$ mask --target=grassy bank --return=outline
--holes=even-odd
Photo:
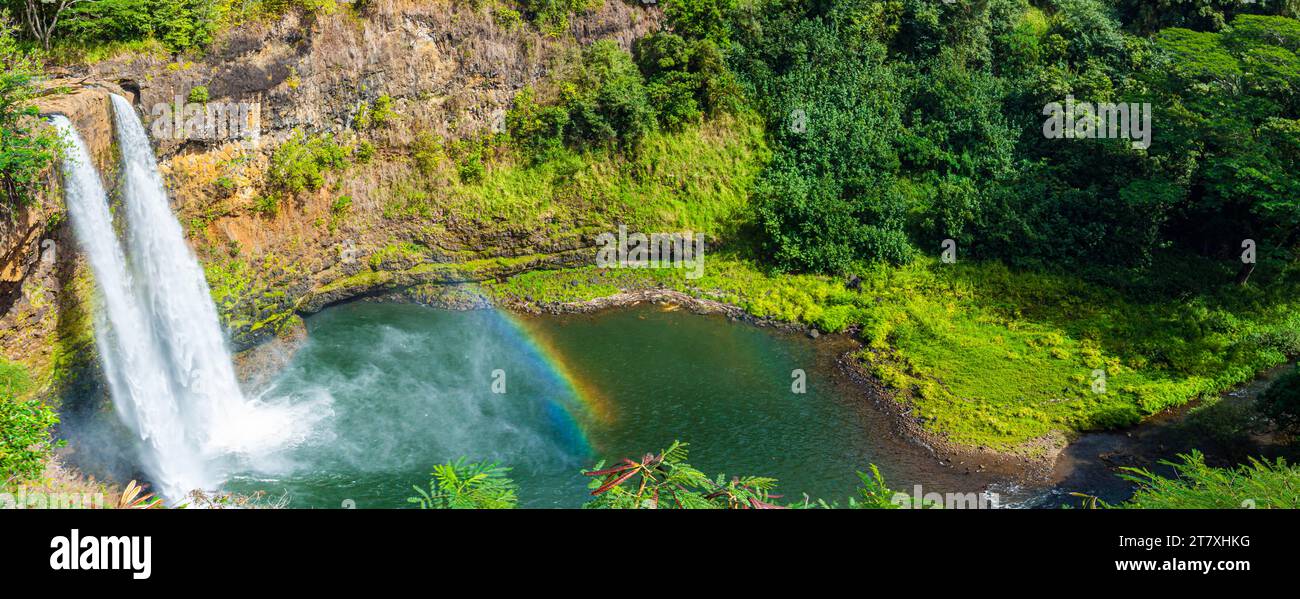
[[[530,272],[486,286],[497,299],[544,305],[588,300],[631,289],[665,287],[739,306],[754,316],[807,324],[828,332],[858,329],[865,346],[860,355],[872,372],[910,404],[926,428],[960,445],[1032,452],[1033,440],[1056,434],[1133,425],[1144,416],[1238,384],[1300,350],[1300,320],[1294,295],[1252,287],[1207,288],[1180,298],[1163,297],[1151,289],[1096,284],[1076,275],[1015,271],[995,262],[971,262],[953,265],[924,260],[902,267],[863,268],[855,285],[825,276],[770,273],[746,259],[712,254],[702,278],[690,282],[680,270],[584,269]]]
[[[598,148],[578,152],[563,147],[535,160],[519,154],[490,139],[453,145],[434,140],[414,149],[405,176],[378,190],[383,217],[389,222],[445,222],[451,217],[472,221],[478,236],[488,238],[501,231],[544,232],[555,238],[577,231],[606,231],[617,221],[636,228],[699,231],[719,236],[734,236],[738,227],[752,218],[747,200],[755,178],[769,157],[760,121],[753,115],[723,117],[674,132],[655,131],[647,135],[635,155]]]

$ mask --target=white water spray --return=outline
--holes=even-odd
[[[112,100],[122,160],[122,183],[127,252],[123,251],[115,233],[105,193],[84,145],[65,117],[55,117],[55,125],[72,140],[76,151],[63,164],[73,228],[88,257],[104,301],[95,334],[118,415],[143,441],[142,461],[163,496],[177,502],[193,489],[214,490],[234,461],[255,461],[304,439],[318,421],[331,413],[320,402],[292,405],[246,400],[241,393],[202,268],[185,242],[182,229],[172,213],[153,152],[143,126],[129,102],[114,94]]]
[[[145,447],[142,456],[145,468],[164,486],[162,493],[183,495],[187,488],[206,488],[208,483],[194,454],[187,446],[183,429],[170,425],[178,419],[176,403],[169,401],[172,394],[163,358],[150,333],[151,327],[133,292],[133,280],[115,233],[105,191],[84,143],[65,116],[54,116],[52,122],[69,143],[62,165],[66,202],[74,232],[93,270],[102,305],[96,312],[96,341],[117,410],[138,434]]]

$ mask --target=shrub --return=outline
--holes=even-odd
[[[331,205],[331,213],[336,216],[341,215],[350,211],[352,207],[353,201],[351,197],[346,194],[335,199]]]
[[[218,3],[207,0],[175,0],[163,2],[152,0],[99,0],[75,4],[61,20],[59,38],[82,44],[98,44],[156,39],[173,51],[180,51],[204,45],[210,42],[218,26],[219,10]]]
[[[280,200],[276,194],[266,194],[258,197],[254,200],[253,211],[265,217],[273,217],[278,214]]]
[[[376,98],[373,103],[362,100],[358,102],[351,126],[358,131],[363,131],[387,126],[396,120],[396,113],[393,109],[393,100],[390,95],[385,94]]]
[[[499,466],[495,463],[467,463],[462,459],[434,466],[427,490],[420,487],[413,487],[419,496],[408,498],[408,502],[419,505],[421,509],[511,509],[517,504],[516,485],[507,475],[510,469]]]
[[[194,86],[189,92],[187,98],[188,102],[192,103],[205,104],[209,101],[210,97],[208,88],[205,86]]]
[[[502,138],[494,135],[455,140],[448,149],[448,154],[454,158],[457,174],[461,182],[467,184],[474,184],[482,181],[486,173],[486,166],[487,162],[495,150],[495,146]]]
[[[446,155],[441,139],[429,132],[421,132],[417,136],[412,148],[412,157],[418,171],[422,176],[430,177],[436,174],[439,166]]]
[[[1285,374],[1276,380],[1258,399],[1258,406],[1261,412],[1273,421],[1284,431],[1294,434],[1300,434],[1300,367]]]
[[[354,148],[353,155],[353,159],[359,164],[367,164],[374,156],[376,152],[374,145],[370,141],[363,140]]]
[[[536,160],[543,158],[562,146],[564,130],[569,121],[569,115],[562,106],[543,106],[537,102],[535,89],[531,86],[526,86],[517,93],[512,106],[506,115],[506,130],[512,142],[529,157]]]
[[[1142,469],[1126,468],[1123,477],[1138,484],[1138,489],[1130,500],[1118,507],[1152,509],[1227,509],[1248,507],[1253,508],[1300,508],[1300,496],[1295,489],[1296,481],[1300,475],[1300,468],[1288,465],[1283,459],[1273,462],[1251,459],[1249,463],[1233,469],[1220,469],[1207,466],[1202,453],[1194,451],[1185,455],[1180,454],[1181,462],[1161,462],[1177,471],[1177,478],[1166,478]]]
[[[574,13],[588,11],[600,6],[603,0],[521,0],[521,5],[527,14],[543,33],[553,37],[557,37],[565,33],[569,27],[569,16]]]
[[[55,445],[51,440],[50,428],[59,422],[57,414],[48,406],[38,400],[20,399],[31,387],[31,381],[25,369],[0,359],[0,482],[28,480],[37,476],[41,473],[50,450]]]
[[[371,269],[376,271],[385,270],[405,270],[425,261],[425,248],[413,242],[405,241],[405,242],[390,244],[378,250],[370,256],[369,263]]]
[[[346,163],[346,151],[326,135],[310,136],[296,131],[289,139],[272,153],[267,174],[267,184],[269,188],[290,193],[297,193],[307,190],[315,191],[324,184],[324,174],[331,169],[342,168]]]
[[[753,476],[727,476],[721,473],[712,478],[687,463],[687,444],[676,440],[669,448],[657,454],[645,454],[640,460],[624,459],[610,468],[598,463],[594,469],[583,473],[593,478],[589,485],[595,498],[584,507],[612,509],[753,509],[837,507],[835,503],[810,499],[805,495],[801,503],[782,505],[776,502],[780,496],[774,493],[778,480],[769,477]],[[874,509],[900,507],[893,503],[894,494],[886,485],[878,469],[872,464],[869,473],[857,472],[863,487],[859,489],[859,497],[849,499],[849,507]]]
[[[634,151],[647,133],[655,128],[655,112],[651,105],[640,73],[630,56],[610,40],[601,40],[588,47],[583,54],[578,74],[566,89],[566,102],[570,122],[566,130],[568,141],[576,145],[594,144]]]

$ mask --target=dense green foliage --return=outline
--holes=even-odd
[[[622,224],[645,231],[692,228],[732,244],[726,254],[711,251],[704,279],[687,281],[679,271],[579,269],[530,273],[484,285],[499,300],[532,304],[592,299],[627,289],[663,287],[740,306],[755,316],[803,323],[828,332],[855,332],[864,342],[860,365],[900,395],[923,426],[958,444],[1034,452],[1060,433],[1127,426],[1154,412],[1224,390],[1300,352],[1300,280],[1294,266],[1300,240],[1300,30],[1295,1],[1244,4],[1233,0],[995,0],[949,3],[932,0],[664,0],[667,29],[634,41],[630,53],[610,39],[574,49],[546,77],[516,94],[504,132],[452,140],[416,131],[406,153],[414,177],[386,179],[376,194],[384,219],[436,222],[448,212],[474,220],[485,237],[509,228],[577,238]],[[222,26],[294,10],[324,13],[338,8],[332,0],[103,0],[76,5],[53,33],[56,46],[152,41],[174,52],[201,49]],[[774,504],[770,479],[708,477],[691,468],[678,447],[597,471],[595,506],[763,507]],[[6,188],[5,210],[28,200],[54,144],[27,124],[35,64],[8,34],[0,42],[5,71],[0,81],[0,169]],[[1044,108],[1069,97],[1088,102],[1151,103],[1154,131],[1150,148],[1121,139],[1050,139],[1044,136]],[[286,196],[320,190],[350,154],[329,137],[297,133],[273,152],[256,211],[273,216]],[[1287,479],[1294,469],[1262,464],[1223,473],[1189,457],[1175,482],[1141,472],[1147,504],[1229,497],[1244,485]],[[513,506],[514,488],[496,465],[454,463],[439,466],[416,502],[429,507]],[[498,23],[515,27],[521,14],[549,36],[568,36],[571,15],[597,7],[599,0],[526,0],[494,7]],[[377,130],[398,122],[391,96],[359,104],[352,120],[357,164],[376,159]],[[46,441],[34,427],[51,417],[35,404],[0,401],[19,452],[27,474]],[[368,284],[395,279],[388,265],[424,265],[427,247],[394,245],[374,253],[369,269],[330,285]],[[1261,399],[1261,409],[1287,430],[1296,427],[1298,375],[1289,375]],[[1261,271],[1243,286],[1254,268],[1238,261],[1245,239],[1257,243]],[[961,248],[956,266],[933,259],[946,238]],[[335,220],[353,210],[350,195],[331,204]],[[190,100],[205,101],[207,88],[195,87]]]
[[[769,477],[717,475],[711,478],[686,462],[688,455],[687,444],[679,441],[657,454],[645,454],[640,460],[626,459],[608,468],[602,462],[583,474],[593,478],[590,485],[594,498],[583,507],[599,509],[778,509],[790,507],[833,507],[837,505],[804,497],[801,502],[782,501],[783,496],[776,493],[777,480]],[[886,485],[877,468],[873,465],[868,473],[858,472],[862,484],[858,497],[848,499],[848,508],[891,508],[902,507],[894,502],[894,494]]]
[[[709,39],[694,41],[666,32],[661,32],[638,39],[633,48],[636,62],[646,81],[647,93],[658,114],[660,124],[670,130],[679,129],[686,124],[698,122],[704,116],[713,117],[736,110],[739,100],[737,87],[724,62],[722,53],[714,42]]]
[[[1279,13],[1292,17],[1300,16],[1300,3],[1295,0],[1244,1],[1240,0],[1117,0],[1116,5],[1123,20],[1130,28],[1139,32],[1149,32],[1165,27],[1185,27],[1201,30],[1220,30],[1237,14]]]
[[[575,271],[527,275],[491,287],[499,296],[537,303],[590,299],[619,289],[668,285],[693,294],[736,303],[758,316],[805,322],[827,331],[858,329],[871,347],[861,358],[889,386],[905,391],[925,425],[959,443],[1011,448],[1059,430],[1091,430],[1128,425],[1151,413],[1221,391],[1299,352],[1293,299],[1297,281],[1291,265],[1300,233],[1294,176],[1296,152],[1296,20],[1268,14],[1277,8],[1253,7],[1238,14],[1225,5],[1206,3],[1224,22],[1206,26],[1185,10],[1176,23],[1202,30],[1151,27],[1131,4],[1095,0],[1001,1],[955,6],[917,0],[817,2],[774,0],[746,4],[681,1],[665,5],[674,32],[646,37],[633,46],[661,129],[702,116],[700,91],[678,70],[693,47],[720,48],[730,69],[717,79],[739,81],[749,103],[764,118],[771,156],[753,189],[761,260],[711,261],[705,279],[688,283],[676,273]],[[1070,95],[1082,101],[1152,103],[1156,126],[1149,148],[1125,139],[1050,139],[1044,136],[1043,108]],[[518,102],[513,138],[540,154],[559,146],[567,111],[558,103],[538,102],[530,89]],[[936,251],[944,238],[957,239],[963,258],[995,258],[1015,268],[992,262],[946,266],[926,260],[901,270],[866,267],[871,261],[905,262]],[[1257,241],[1268,286],[1241,287],[1238,256],[1246,239]],[[772,264],[781,269],[854,274],[855,283],[765,272]],[[534,144],[532,131],[551,131],[549,144]]]
[[[348,151],[334,142],[332,138],[326,135],[309,135],[300,131],[295,133],[272,153],[267,173],[267,187],[273,190],[285,192],[292,194],[307,191],[315,191],[324,184],[324,174],[330,169],[343,168],[347,163]]]
[[[528,86],[518,93],[506,118],[506,129],[516,147],[535,160],[545,159],[563,145],[573,149],[608,148],[634,154],[648,134],[657,130],[677,131],[688,125],[698,124],[706,116],[717,116],[737,109],[738,91],[717,47],[710,41],[692,42],[670,33],[657,33],[638,40],[634,47],[635,59],[610,40],[599,41],[585,48],[580,56],[567,65],[567,70],[542,91]]]
[[[599,7],[605,0],[520,0],[519,4],[523,10],[524,14],[546,34],[558,37],[569,31],[570,16],[575,13],[585,12]]]
[[[353,119],[353,128],[362,131],[373,128],[383,128],[396,121],[396,114],[393,109],[391,96],[384,94],[376,98],[373,103],[362,102],[359,106]]]
[[[517,502],[515,483],[507,477],[509,470],[494,463],[467,463],[463,459],[434,466],[427,490],[419,487],[413,487],[418,496],[407,499],[411,503],[417,504],[423,509],[500,509],[513,508]]]
[[[1258,402],[1260,411],[1278,425],[1283,432],[1295,434],[1300,434],[1300,369],[1294,369],[1280,377],[1259,397]]]
[[[54,26],[45,39],[37,39],[47,46],[57,42],[85,45],[136,41],[154,38],[175,51],[210,43],[224,5],[214,0],[97,0],[73,3],[62,12],[57,12],[58,2],[44,2],[39,15],[28,15],[26,0],[4,0],[4,4],[12,14],[23,17],[29,37],[40,38],[40,33],[30,22],[33,18]]]
[[[767,123],[775,155],[754,191],[764,247],[781,268],[841,273],[861,261],[905,262],[918,251],[937,254],[941,240],[952,239],[975,255],[1026,264],[1148,267],[1155,253],[1174,246],[1223,260],[1250,238],[1270,257],[1289,256],[1300,242],[1292,172],[1300,155],[1297,135],[1295,19],[1243,14],[1227,3],[1206,2],[1203,11],[1179,5],[1157,13],[1129,3],[1100,0],[995,0],[972,4],[917,0],[820,2],[769,0],[744,5],[680,0],[667,5],[675,31],[693,40],[719,40],[727,49],[727,60]],[[1128,139],[1045,139],[1043,108],[1069,96],[1086,102],[1151,102],[1156,126],[1151,148],[1135,148]],[[1158,28],[1170,24],[1206,28],[1202,31]],[[1277,12],[1258,5],[1244,12]],[[1152,24],[1156,13],[1171,20]]]
[[[1288,465],[1283,459],[1273,463],[1251,459],[1249,464],[1230,469],[1218,469],[1207,466],[1202,453],[1194,452],[1189,455],[1180,455],[1181,462],[1163,462],[1176,470],[1176,477],[1167,478],[1143,469],[1128,469],[1124,477],[1138,484],[1138,490],[1132,498],[1118,507],[1145,509],[1227,509],[1242,508],[1259,509],[1300,508],[1300,467]]]
[[[504,225],[547,231],[559,235],[616,230],[618,223],[647,230],[695,230],[715,235],[732,234],[749,218],[748,192],[767,155],[760,124],[750,114],[716,119],[671,132],[656,128],[646,133],[635,154],[602,147],[575,149],[565,146],[560,137],[537,136],[525,145],[513,134],[509,143],[519,150],[500,157],[498,148],[478,147],[480,173],[463,173],[454,147],[431,135],[420,135],[411,151],[412,180],[393,185],[384,195],[383,215],[396,219],[424,218],[442,209],[473,219],[484,232]],[[522,127],[520,99],[529,97],[526,90],[516,98],[516,109],[506,116],[508,127]],[[553,112],[551,108],[534,104],[528,114]],[[463,174],[477,175],[468,181]]]
[[[0,18],[0,127],[0,185],[3,195],[0,199],[0,218],[12,218],[19,207],[30,204],[58,149],[58,142],[53,130],[39,126],[36,109],[32,102],[37,93],[36,78],[40,72],[40,65],[30,54],[19,47],[11,27]]]
[[[0,0],[0,9],[6,9],[22,24],[26,37],[48,49],[58,46],[89,48],[156,41],[171,52],[200,49],[212,42],[214,36],[221,28],[249,20],[270,18],[294,9],[310,13],[335,11],[339,6],[338,0],[112,0],[56,1]],[[358,2],[354,6],[361,8],[365,2]]]
[[[49,429],[58,422],[58,417],[50,407],[39,401],[26,397],[32,383],[25,369],[0,359],[0,484],[25,481],[39,475],[44,468],[46,459],[53,445]]]

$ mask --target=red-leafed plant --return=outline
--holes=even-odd
[[[781,496],[772,494],[776,483],[776,479],[763,477],[733,477],[728,480],[723,474],[712,479],[685,462],[688,455],[685,443],[675,442],[671,447],[657,454],[646,453],[639,461],[626,458],[616,465],[609,467],[598,464],[596,469],[583,473],[592,477],[592,495],[597,497],[587,505],[594,508],[751,509],[777,509],[782,507],[771,501]]]

